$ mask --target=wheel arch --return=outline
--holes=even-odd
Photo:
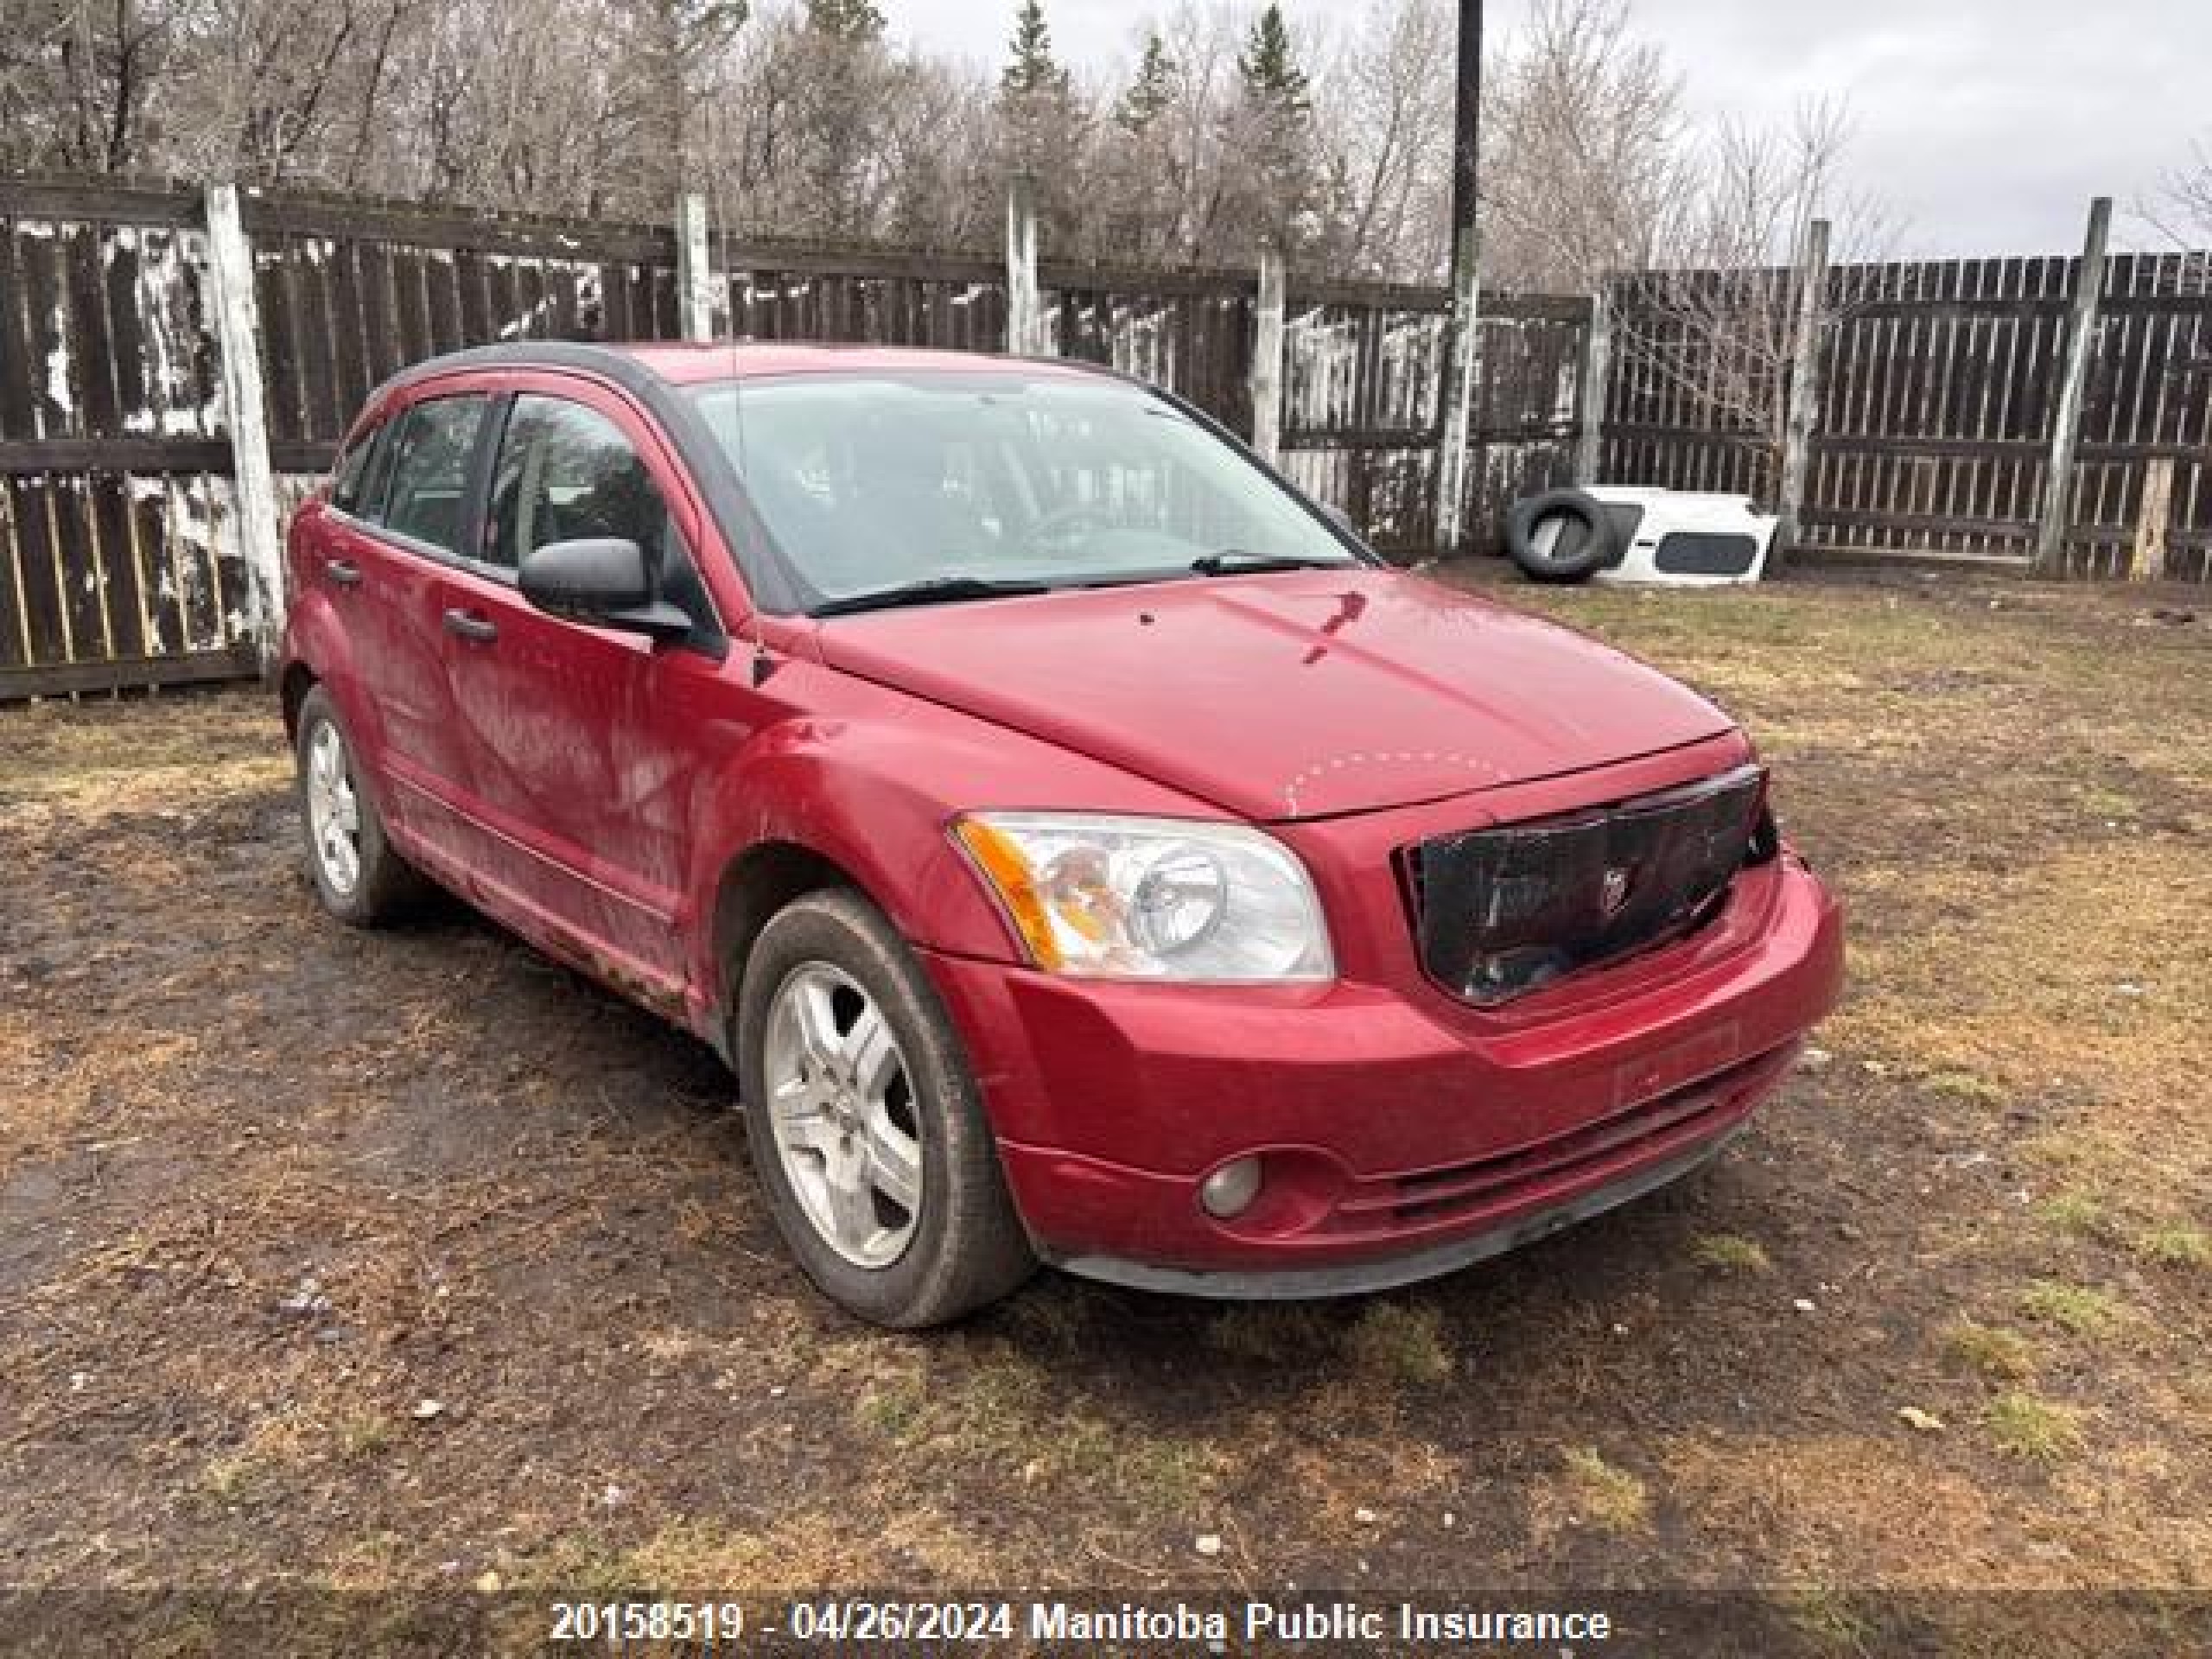
[[[763,840],[742,849],[727,861],[717,882],[710,924],[711,961],[715,976],[717,1036],[726,1048],[730,1043],[728,1028],[734,1013],[745,961],[762,930],[778,912],[804,894],[827,888],[848,888],[880,906],[880,902],[846,866],[817,849],[791,839]]]
[[[283,668],[279,679],[279,696],[283,728],[288,740],[296,741],[298,734],[298,716],[306,698],[320,682],[320,677],[305,662],[295,659]]]

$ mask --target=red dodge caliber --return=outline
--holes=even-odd
[[[1840,982],[1839,908],[1777,832],[1763,767],[1729,718],[1659,673],[1569,632],[1388,568],[1206,417],[1167,394],[1081,365],[823,347],[512,345],[426,362],[372,396],[324,490],[292,523],[282,688],[315,887],[338,918],[366,925],[399,915],[428,878],[579,969],[705,1038],[736,1071],[760,1181],[794,1256],[823,1292],[868,1319],[908,1327],[948,1319],[1010,1291],[1040,1262],[1126,1284],[1222,1297],[1300,1297],[1374,1289],[1452,1270],[1669,1183],[1715,1152],[1781,1078]]]

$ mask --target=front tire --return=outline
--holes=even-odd
[[[428,888],[424,880],[392,849],[374,802],[362,785],[352,741],[326,689],[316,685],[303,700],[296,719],[296,754],[299,804],[310,874],[324,909],[353,926],[378,927],[404,916],[417,905]]]
[[[1004,1182],[991,1132],[956,1033],[911,951],[891,923],[858,893],[832,888],[804,895],[769,920],[747,957],[739,1000],[735,1049],[752,1159],[779,1230],[804,1272],[824,1294],[863,1319],[907,1330],[947,1322],[1011,1293],[1037,1265]]]

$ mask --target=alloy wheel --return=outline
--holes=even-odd
[[[317,727],[309,741],[305,793],[311,849],[325,880],[340,897],[351,894],[359,878],[361,862],[359,807],[346,761],[344,741],[334,725],[326,721]]]
[[[899,1260],[913,1237],[924,1200],[924,1170],[912,1083],[902,1052],[884,1012],[853,977],[829,963],[811,961],[791,970],[774,994],[764,1033],[763,1073],[770,1129],[784,1174],[812,1228],[839,1255],[860,1267],[878,1270]]]

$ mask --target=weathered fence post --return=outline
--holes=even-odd
[[[1044,352],[1041,308],[1037,274],[1038,252],[1033,181],[1026,174],[1016,174],[1009,182],[1005,249],[1007,302],[1007,353],[1016,356],[1038,355]]]
[[[1460,550],[1464,537],[1468,449],[1471,436],[1478,323],[1479,277],[1477,267],[1478,232],[1471,225],[1460,230],[1453,264],[1453,285],[1449,317],[1449,346],[1443,391],[1442,447],[1437,463],[1437,537],[1440,550],[1449,554]]]
[[[1777,571],[1797,550],[1801,536],[1812,435],[1819,409],[1822,324],[1828,273],[1830,223],[1817,218],[1808,222],[1797,266],[1790,378],[1779,486],[1779,522],[1768,569]]]
[[[2100,196],[2093,200],[2072,300],[2062,381],[2053,421],[2033,564],[2035,574],[2046,576],[2063,575],[2075,457],[2078,447],[2080,423],[2103,287],[2112,199]]]
[[[710,256],[706,198],[702,193],[686,192],[678,196],[677,207],[677,241],[679,318],[683,340],[692,342],[710,342],[716,337],[718,316],[722,308],[717,302],[718,276]]]
[[[1592,295],[1590,315],[1583,343],[1578,391],[1577,440],[1573,475],[1575,485],[1586,488],[1599,482],[1602,457],[1602,431],[1611,367],[1611,312],[1606,287],[1601,283]]]
[[[1253,449],[1273,466],[1281,461],[1286,334],[1286,269],[1281,251],[1271,246],[1263,249],[1260,257],[1254,353],[1249,383],[1253,410]]]
[[[243,225],[238,194],[234,183],[210,183],[202,193],[208,242],[208,280],[225,400],[225,423],[232,452],[236,520],[246,570],[245,623],[262,668],[269,669],[284,620],[282,538],[264,397],[253,253]]]
[[[2136,581],[2161,580],[2167,575],[2169,538],[2175,482],[2175,464],[2171,456],[2157,456],[2147,461],[2136,536],[2127,574]]]

